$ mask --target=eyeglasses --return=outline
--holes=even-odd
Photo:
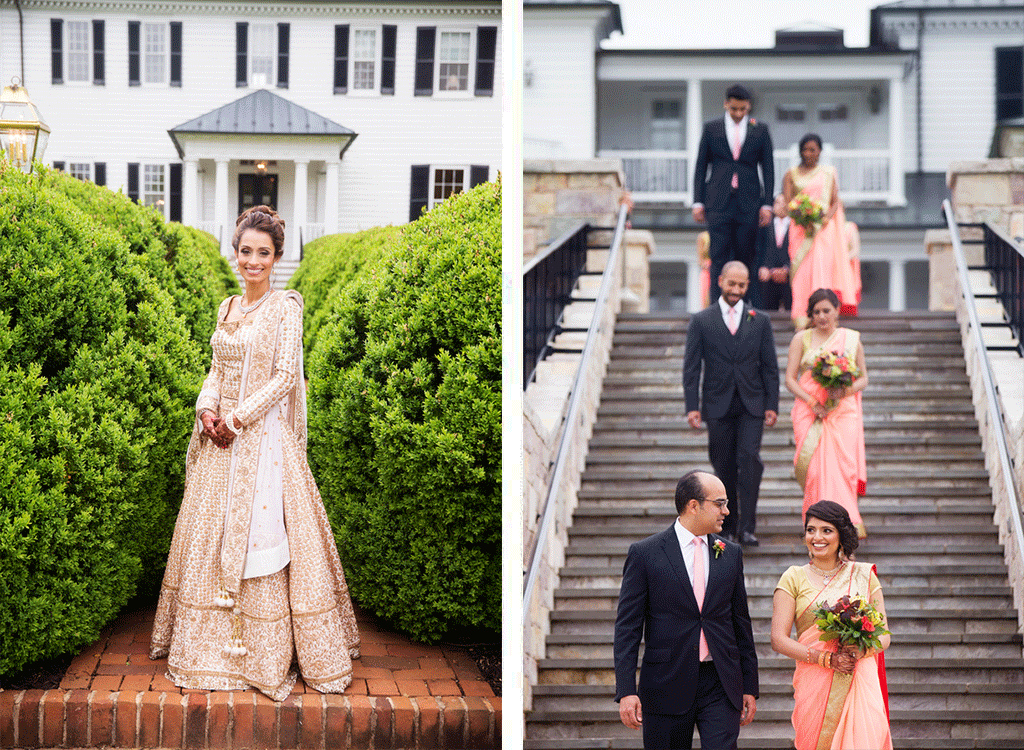
[[[728,503],[727,499],[722,500],[712,500],[711,502],[717,506],[720,510],[726,508]]]

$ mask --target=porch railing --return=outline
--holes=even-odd
[[[572,292],[585,266],[587,257],[587,238],[589,226],[582,221],[546,247],[525,265],[523,271],[523,384],[524,390],[532,380],[538,363],[546,356],[558,331],[559,322],[565,307],[571,300]]]
[[[617,158],[622,160],[626,185],[637,202],[679,202],[688,204],[692,202],[692,178],[693,164],[687,151],[631,150],[601,150],[597,156],[604,158]],[[825,143],[821,162],[836,166],[842,199],[848,203],[883,202],[888,204],[901,203],[902,187],[894,185],[890,151],[883,149],[836,149]],[[796,144],[789,148],[773,151],[776,192],[781,192],[782,178],[788,169],[800,161]]]
[[[980,226],[983,231],[984,252],[985,264],[990,271],[998,297],[1008,318],[1007,323],[1018,343],[1018,351],[1024,357],[1024,340],[1022,340],[1022,328],[1024,328],[1024,247],[997,228],[987,223],[977,225],[960,225],[964,226]]]

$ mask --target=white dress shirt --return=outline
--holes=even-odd
[[[788,231],[791,220],[792,219],[788,216],[780,218],[776,216],[774,219],[774,224],[776,243],[777,247],[782,244],[783,239]]]
[[[728,314],[729,306],[721,295],[718,299],[719,306],[724,320],[727,326],[729,319]],[[742,298],[735,304],[737,328],[742,318],[744,307],[744,302]]]
[[[680,546],[684,561],[691,584],[693,580],[694,560],[694,550],[693,541],[695,537],[692,533],[681,524],[677,517],[674,527]],[[704,567],[705,590],[706,592],[709,573],[710,558],[709,549],[709,539],[706,534],[703,538],[705,543],[702,545],[702,549],[704,560]]]
[[[744,116],[737,124],[727,112],[725,116],[726,135],[730,151],[732,151],[736,140],[736,135],[738,131],[740,148],[741,150],[745,140],[747,130],[748,120],[748,116]]]

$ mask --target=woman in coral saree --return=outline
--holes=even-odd
[[[791,412],[796,446],[794,461],[796,477],[804,491],[803,511],[820,499],[835,500],[846,509],[862,539],[867,533],[859,511],[857,498],[866,492],[866,469],[861,392],[869,384],[864,353],[858,331],[838,326],[838,298],[831,289],[818,289],[808,299],[807,315],[812,321],[811,327],[794,335],[790,345],[785,380],[786,387],[796,398]],[[813,379],[812,368],[816,359],[827,351],[842,355],[857,366],[859,374],[849,386],[829,391]]]
[[[834,167],[819,164],[821,141],[816,134],[807,134],[800,141],[801,164],[788,170],[783,180],[783,192],[787,205],[797,194],[802,193],[817,201],[825,210],[822,222],[809,231],[795,221],[790,224],[789,248],[791,257],[790,278],[792,293],[792,317],[797,328],[803,328],[807,322],[804,312],[808,298],[816,288],[832,288],[840,298],[842,315],[856,315],[861,293],[859,258],[851,258],[851,237],[847,229],[844,210],[838,195],[838,185]]]
[[[821,604],[831,605],[844,595],[869,601],[882,615],[882,625],[886,626],[884,597],[873,565],[848,560],[858,545],[856,532],[845,510],[836,503],[825,501],[812,506],[805,518],[804,540],[811,560],[804,566],[791,566],[782,576],[774,593],[771,641],[774,651],[795,660],[794,687],[795,708],[792,717],[796,750],[892,750],[883,652],[862,652],[849,645],[838,649],[836,641],[821,641],[813,610]],[[879,639],[883,651],[889,644],[891,635],[883,634]],[[798,639],[790,637],[795,623]]]
[[[274,700],[285,700],[298,676],[291,666],[295,654],[306,684],[322,692],[342,692],[352,682],[352,658],[358,656],[359,636],[333,533],[306,458],[306,417],[302,359],[302,299],[296,292],[273,292],[269,281],[273,264],[282,253],[284,223],[270,207],[259,206],[240,215],[233,241],[238,265],[246,285],[245,295],[223,301],[212,340],[213,363],[197,400],[197,418],[186,457],[186,483],[158,604],[150,649],[150,658],[168,657],[167,677],[180,687],[219,690],[257,688]]]

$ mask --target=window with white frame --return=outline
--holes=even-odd
[[[378,34],[376,29],[365,29],[355,28],[352,34],[352,90],[375,90],[377,86],[378,54]]]
[[[86,21],[68,21],[66,25],[67,33],[67,81],[72,82],[91,82],[90,61],[91,54],[90,33],[90,23]]]
[[[466,178],[468,171],[465,167],[434,167],[433,172],[431,195],[429,208],[436,206],[455,193],[463,192],[466,186]]]
[[[142,201],[143,205],[156,207],[162,214],[164,213],[165,195],[164,165],[145,165],[143,176],[143,192]]]
[[[452,91],[463,92],[469,90],[469,74],[471,63],[472,46],[471,42],[472,36],[469,31],[441,31],[439,35],[438,48],[438,92]]]
[[[255,87],[271,85],[275,80],[276,32],[276,26],[272,24],[261,24],[251,24],[249,61],[250,67],[250,84]]]
[[[651,118],[650,122],[651,132],[651,148],[655,150],[683,150],[683,138],[682,107],[679,99],[659,99],[651,100]]]
[[[167,41],[168,27],[166,23],[144,23],[143,28],[144,37],[143,58],[144,82],[152,84],[161,84],[167,82],[168,54],[168,46]]]
[[[83,181],[92,181],[92,167],[91,163],[79,163],[71,162],[68,166],[68,171],[71,176]]]

